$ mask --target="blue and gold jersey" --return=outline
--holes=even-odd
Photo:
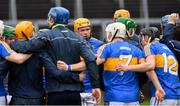
[[[109,101],[124,102],[135,102],[139,100],[139,94],[138,77],[136,73],[131,71],[123,72],[116,71],[116,65],[119,64],[130,65],[134,65],[140,63],[142,60],[143,62],[143,56],[141,50],[133,45],[132,45],[127,42],[121,41],[116,41],[118,42],[113,42],[105,45],[102,51],[98,51],[99,58],[104,59],[105,59],[104,66],[104,82],[105,88],[104,97],[104,101],[111,102]]]
[[[97,53],[97,52],[100,46],[101,47],[103,44],[103,42],[96,39],[92,37],[88,40],[88,42],[92,48],[93,51],[96,55]],[[87,92],[92,92],[92,87],[90,81],[90,77],[87,69],[86,71],[86,78],[83,82],[84,86],[84,91]]]
[[[0,56],[4,58],[5,59],[7,55],[8,57],[10,54],[8,49],[7,49],[3,43],[0,43]]]
[[[103,42],[98,40],[98,39],[91,37],[88,41],[91,45],[93,49],[93,51],[96,55],[97,53],[97,52],[100,46],[101,47],[103,44]]]
[[[154,55],[155,57],[156,64],[155,69],[155,71],[157,75],[161,85],[166,93],[165,99],[180,99],[180,83],[178,77],[178,62],[175,56],[169,48],[165,45],[158,42],[154,42],[149,46],[150,50],[150,55]],[[156,95],[155,94],[155,89],[153,85],[151,89],[152,91],[152,96]]]

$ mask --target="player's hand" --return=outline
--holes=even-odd
[[[142,103],[144,102],[145,98],[145,97],[141,91],[139,93],[140,98],[139,102]]]
[[[177,13],[173,13],[169,15],[168,19],[169,23],[175,24],[175,22],[176,24],[179,19],[179,14]]]
[[[165,94],[164,90],[162,89],[157,89],[155,93],[156,99],[161,102],[164,100]]]
[[[116,70],[119,71],[127,71],[127,66],[121,64],[117,64],[116,66]]]
[[[85,71],[81,72],[79,75],[79,79],[81,82],[85,80],[86,76]]]
[[[97,106],[100,106],[101,100],[101,93],[100,88],[95,88],[93,89],[92,90],[92,95],[96,98]]]
[[[63,61],[58,60],[57,63],[57,68],[61,70],[67,71],[68,69],[68,65]]]

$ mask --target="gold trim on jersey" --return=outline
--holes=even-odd
[[[106,59],[106,60],[104,64],[104,71],[116,71],[116,65],[119,64],[126,64],[127,60],[126,58],[125,60],[125,58],[121,60],[118,58],[110,58]],[[144,62],[144,59],[140,59],[138,62],[138,59],[134,57],[135,58],[132,58],[129,64],[130,65],[134,65],[139,63],[140,62]]]
[[[100,47],[99,48],[97,52],[97,57],[101,56],[104,49],[107,45],[111,44],[112,43],[110,42],[106,44],[104,44]]]
[[[164,61],[165,61],[163,56],[161,55],[155,55],[156,60],[155,58],[156,62],[156,67],[160,68],[164,68]],[[169,68],[173,63],[174,65],[174,60],[172,59],[168,59],[167,57],[167,63],[168,67],[166,68]],[[178,64],[176,64],[176,66],[172,68],[173,71],[177,71],[178,69]]]

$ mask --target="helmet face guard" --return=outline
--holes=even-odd
[[[135,28],[131,28],[127,30],[127,34],[128,38],[130,38],[134,36],[135,34]]]

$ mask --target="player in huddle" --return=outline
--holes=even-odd
[[[156,37],[154,33],[153,32],[152,28],[145,28],[141,30],[141,33],[142,39],[145,45],[144,46],[144,54],[146,57],[146,61],[148,64],[131,65],[127,66],[118,67],[118,69],[122,71],[133,70],[138,71],[153,70],[155,70],[150,72],[156,72],[151,76],[157,75],[159,81],[162,87],[165,92],[164,94],[166,94],[165,96],[161,98],[160,102],[159,103],[159,98],[155,97],[156,94],[154,85],[151,86],[151,93],[152,97],[150,103],[152,105],[171,105],[178,106],[180,102],[180,83],[178,77],[178,62],[174,54],[173,53],[166,45],[159,43],[159,41],[155,40]],[[162,94],[163,96],[163,91]]]

